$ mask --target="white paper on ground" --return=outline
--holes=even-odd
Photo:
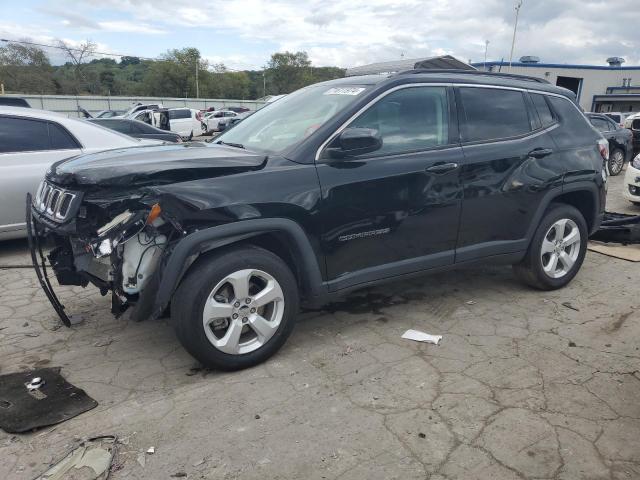
[[[438,345],[440,340],[442,339],[442,335],[433,335],[423,332],[411,329],[405,332],[402,336],[402,338],[416,341],[430,343]]]

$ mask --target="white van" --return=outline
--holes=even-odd
[[[201,120],[201,113],[199,110],[187,108],[174,108],[168,110],[171,131],[177,133],[184,138],[190,138],[195,135],[199,135],[202,131]]]
[[[199,135],[202,131],[201,120],[201,113],[199,110],[186,108],[173,108],[164,111],[168,112],[169,124],[170,131],[178,134],[184,139],[189,139],[195,135]],[[166,129],[161,124],[161,116],[160,112],[152,110],[144,110],[137,113],[132,119],[138,120],[159,128]]]

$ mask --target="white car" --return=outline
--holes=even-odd
[[[631,161],[627,168],[624,181],[623,190],[623,196],[628,200],[639,206],[640,204],[640,153]]]
[[[202,130],[201,121],[202,115],[199,110],[187,108],[173,108],[167,110],[168,114],[170,131],[178,134],[184,139],[189,139],[195,135],[199,135]],[[163,128],[160,124],[161,116],[159,112],[155,110],[147,110],[140,111],[130,118],[144,122],[158,128]]]
[[[218,125],[221,120],[236,117],[238,113],[228,110],[217,110],[219,111],[210,112],[206,114],[202,121],[203,125],[204,125],[206,125],[206,131],[204,127],[202,129],[204,133],[212,132],[219,130]]]
[[[610,118],[622,128],[624,128],[625,120],[625,119],[630,116],[634,114],[630,112],[604,112],[600,113],[603,114]]]
[[[71,118],[52,112],[20,107],[0,107],[0,240],[25,237],[26,233],[25,217],[27,192],[34,194],[47,169],[52,163],[87,152],[93,152],[111,149],[144,145],[161,144],[161,141],[136,139],[79,119]]]
[[[164,108],[162,104],[143,104],[139,103],[131,106],[124,114],[117,116],[119,118],[125,118],[134,119],[139,112],[146,110],[155,110],[160,108]]]

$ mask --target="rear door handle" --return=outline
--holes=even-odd
[[[547,156],[553,153],[553,150],[549,148],[537,148],[528,153],[528,157],[539,158],[537,159],[542,158]]]
[[[444,163],[436,164],[430,167],[426,168],[426,171],[432,173],[440,174],[448,172],[457,168],[458,168],[458,164],[453,162],[451,163]]]

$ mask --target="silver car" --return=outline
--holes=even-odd
[[[68,118],[53,112],[17,107],[0,107],[0,240],[26,237],[25,214],[25,198],[27,192],[34,193],[49,166],[55,162],[84,153],[119,148],[162,143],[156,140],[138,140],[79,119]]]

